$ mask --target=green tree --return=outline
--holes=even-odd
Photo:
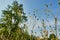
[[[0,24],[0,40],[30,40],[30,39],[31,38],[27,31],[27,30],[24,31],[23,29],[26,29],[28,28],[26,27],[27,25],[23,23],[27,21],[27,17],[25,12],[24,14],[23,6],[24,5],[20,4],[16,1],[15,1],[11,4],[13,5],[8,5],[7,9],[3,10],[2,11],[3,16],[2,17],[0,20],[1,21]],[[34,36],[31,37],[34,39],[31,39],[32,40],[36,40],[36,37]],[[21,24],[25,25],[21,28],[19,25],[21,25]]]
[[[51,39],[55,40],[56,37],[55,34],[50,34],[49,39]]]
[[[17,0],[16,2],[15,0],[12,4],[13,5],[8,5],[8,8],[7,9],[2,11],[3,17],[1,21],[3,22],[1,23],[0,24],[1,28],[3,28],[2,31],[1,35],[3,35],[1,37],[3,38],[4,36],[4,40],[8,39],[11,40],[16,40],[20,39],[23,33],[23,29],[22,29],[19,27],[20,23],[23,23],[27,21],[27,17],[24,12],[23,9],[23,5],[22,4],[18,4]],[[19,37],[20,37],[20,38],[19,39]]]

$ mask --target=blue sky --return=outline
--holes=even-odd
[[[30,33],[30,28],[32,27],[35,22],[32,21],[36,21],[36,25],[34,31],[35,31],[39,34],[36,35],[40,35],[37,27],[39,24],[41,27],[41,22],[42,20],[41,19],[44,19],[46,23],[47,26],[48,24],[49,26],[48,22],[46,22],[46,16],[47,18],[46,13],[51,15],[48,17],[48,21],[49,20],[51,25],[54,25],[54,17],[50,14],[53,13],[55,15],[57,15],[58,21],[58,25],[60,25],[59,23],[60,23],[59,19],[60,20],[59,16],[60,18],[60,12],[59,14],[60,10],[59,8],[60,6],[58,4],[58,0],[16,0],[21,4],[23,4],[24,12],[25,12],[27,16],[32,16],[32,19],[29,18],[29,22],[28,20],[29,24],[30,25],[32,25],[29,27],[29,31]],[[14,0],[0,0],[0,17],[2,12],[1,10],[8,8],[7,7],[7,5],[11,5]],[[34,10],[38,10],[36,12],[37,19],[38,18],[41,20],[38,21],[34,19],[33,12]],[[51,12],[46,12],[46,10],[51,10]],[[47,3],[48,7],[47,9],[46,5]],[[49,27],[47,27],[47,30],[49,30]],[[30,13],[30,14],[29,15],[29,13]]]

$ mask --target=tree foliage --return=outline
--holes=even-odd
[[[8,6],[6,10],[2,10],[2,12],[3,16],[1,21],[2,21],[0,24],[0,30],[1,28],[0,33],[0,39],[3,40],[29,40],[30,38],[29,34],[25,32],[27,32],[28,31],[24,32],[24,30],[19,26],[22,22],[23,23],[27,21],[27,17],[25,12],[24,14],[23,6],[24,5],[20,4],[16,1],[15,1],[11,4],[13,5],[8,5]]]

